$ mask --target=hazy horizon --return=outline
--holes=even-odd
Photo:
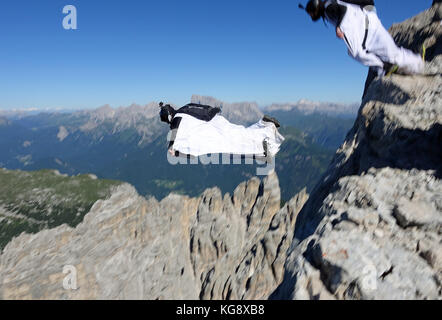
[[[0,108],[0,116],[4,112],[26,112],[36,113],[41,112],[66,112],[89,111],[96,110],[103,107],[109,107],[113,109],[124,108],[128,108],[132,106],[146,106],[153,103],[158,103],[161,101],[155,101],[151,100],[150,102],[144,103],[133,102],[127,105],[112,105],[108,103],[101,105],[93,107],[81,108],[69,108],[57,107],[53,108],[47,107],[30,107],[16,108],[6,109]],[[220,99],[217,97],[212,97],[225,103],[233,104],[250,103],[255,103],[258,108],[262,110],[269,107],[273,105],[294,105],[298,104],[302,102],[306,102],[322,104],[333,104],[337,105],[348,106],[358,105],[361,103],[359,102],[342,103],[333,101],[323,101],[306,99],[302,98],[297,101],[275,101],[269,104],[263,105],[258,104],[256,101],[227,101]],[[191,98],[189,101],[182,104],[178,104],[173,101],[162,101],[176,106],[183,106],[188,103],[190,103]]]

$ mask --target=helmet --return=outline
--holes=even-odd
[[[324,2],[320,0],[309,0],[305,8],[306,12],[310,15],[313,21],[317,21],[318,20],[322,17],[324,16]]]

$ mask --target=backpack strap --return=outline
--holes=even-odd
[[[365,32],[363,41],[362,46],[363,49],[366,50],[366,43],[368,35],[369,25],[369,20],[368,15],[365,15]]]

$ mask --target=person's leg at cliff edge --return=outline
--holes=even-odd
[[[397,46],[393,38],[383,26],[377,15],[373,0],[310,0],[305,7],[300,4],[299,7],[306,10],[313,21],[317,21],[321,18],[334,26],[336,32],[336,36],[344,41],[347,46],[349,55],[361,63],[369,67],[376,72],[378,76],[382,76],[392,70],[398,71],[403,74],[418,74],[423,73],[425,64],[420,55],[414,53],[410,50]],[[384,69],[386,64],[395,68]]]

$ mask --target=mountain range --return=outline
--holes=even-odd
[[[209,187],[218,186],[224,192],[230,192],[242,181],[250,178],[256,174],[257,165],[199,165],[175,166],[167,163],[167,125],[160,122],[158,115],[158,103],[152,102],[146,105],[132,105],[128,107],[112,108],[106,105],[94,110],[84,110],[72,112],[54,112],[25,115],[22,111],[16,115],[10,112],[8,118],[3,117],[0,121],[0,167],[25,170],[56,169],[62,173],[71,175],[92,173],[101,178],[125,181],[134,185],[141,194],[147,194],[162,198],[173,192],[195,196]],[[285,202],[306,186],[310,190],[324,171],[333,151],[343,141],[355,115],[354,110],[330,104],[331,111],[326,114],[314,109],[298,108],[297,104],[291,105],[291,109],[281,111],[273,106],[262,109],[255,103],[248,102],[236,103],[226,103],[211,97],[192,95],[191,102],[206,104],[221,107],[223,117],[236,124],[249,125],[259,120],[264,113],[279,118],[283,127],[280,131],[286,138],[276,159],[276,170],[280,177],[282,188],[282,198]],[[327,108],[325,104],[320,104],[323,111]]]

